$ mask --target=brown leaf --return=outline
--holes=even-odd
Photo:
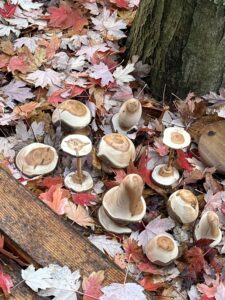
[[[71,202],[69,202],[67,206],[66,204],[65,211],[65,212],[68,218],[73,221],[79,225],[83,227],[87,227],[87,226],[91,227],[94,225],[94,221],[90,216],[88,212],[85,208],[80,205],[76,205]]]

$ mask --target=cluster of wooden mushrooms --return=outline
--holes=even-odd
[[[65,186],[75,192],[80,192],[91,190],[93,186],[93,180],[90,174],[82,169],[82,158],[88,155],[92,149],[92,142],[88,136],[90,132],[89,124],[91,120],[91,113],[87,106],[76,100],[67,100],[59,105],[54,111],[52,117],[53,124],[60,124],[71,133],[62,139],[61,146],[62,151],[76,158],[76,171],[68,174],[64,180]],[[123,180],[120,185],[112,188],[106,192],[102,200],[102,204],[98,211],[98,219],[102,226],[108,231],[118,234],[132,233],[129,224],[140,221],[144,218],[146,211],[146,204],[142,195],[144,187],[144,182],[138,174],[129,174]],[[140,102],[136,99],[129,99],[123,103],[118,113],[114,115],[111,121],[114,133],[108,134],[102,137],[98,145],[97,155],[101,160],[103,170],[107,171],[111,168],[126,168],[135,158],[135,148],[133,142],[125,135],[138,124],[142,114],[142,108]],[[170,148],[168,162],[155,167],[152,173],[152,179],[156,184],[166,187],[175,186],[180,177],[179,171],[174,167],[174,161],[177,149],[184,149],[190,145],[191,138],[188,132],[181,128],[175,127],[165,129],[162,142]],[[58,154],[53,147],[40,143],[33,143],[19,150],[16,159],[16,165],[20,171],[29,177],[51,173],[55,168],[58,161]],[[198,198],[190,191],[186,189],[180,189],[171,194],[167,202],[168,215],[177,222],[183,224],[190,224],[195,222],[199,214]],[[157,235],[147,242],[144,250],[149,260],[155,264],[166,265],[178,257],[178,244],[170,234],[165,233]],[[199,222],[195,227],[194,234],[196,241],[203,238],[213,240],[212,247],[220,243],[222,236],[219,221],[217,214],[211,211],[207,211],[201,217]]]

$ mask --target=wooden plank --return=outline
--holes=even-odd
[[[4,256],[1,256],[2,261],[4,261],[3,271],[11,276],[14,285],[14,289],[13,287],[11,293],[7,298],[7,300],[47,300],[51,298],[44,298],[37,295],[37,293],[33,292],[23,281],[22,277],[21,276],[21,267],[17,264],[11,260],[6,259]],[[0,298],[1,300],[6,299],[1,291],[0,292]]]
[[[4,171],[0,169],[0,229],[8,238],[14,242],[16,246],[29,256],[40,266],[45,266],[51,263],[57,263],[61,265],[66,265],[73,270],[80,269],[82,275],[88,276],[91,272],[95,271],[104,270],[106,277],[105,284],[107,285],[113,282],[123,283],[125,276],[124,272],[112,262],[86,239],[69,224],[65,222],[47,207],[47,206],[34,196],[13,178]]]

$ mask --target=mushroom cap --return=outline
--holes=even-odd
[[[142,113],[142,107],[140,101],[134,98],[125,101],[120,108],[119,113],[115,114],[112,118],[112,120],[113,130],[122,133],[126,134],[125,133],[130,130],[136,125],[137,125],[141,117]]]
[[[159,234],[147,242],[147,243],[144,250],[146,255],[151,262],[156,264],[159,265],[167,265],[173,262],[178,256],[179,250],[176,242],[170,234],[164,233],[163,234]]]
[[[185,130],[183,128],[177,127],[169,127],[165,129],[163,135],[163,143],[169,147],[173,149],[181,149],[185,148],[190,145],[191,141],[191,137],[189,133]]]
[[[54,170],[57,164],[58,160],[58,155],[55,149],[56,148],[51,147],[51,146],[40,143],[33,143],[31,144],[26,146],[21,149],[18,153],[15,160],[17,168],[24,174],[29,177],[40,175],[48,174]]]
[[[86,136],[77,134],[72,134],[67,136],[62,140],[61,145],[61,149],[65,152],[71,155],[76,157],[80,157],[88,155],[91,152],[92,148],[92,143],[90,139]]]
[[[152,174],[152,178],[156,184],[158,184],[162,186],[170,186],[174,184],[179,180],[180,176],[178,170],[174,167],[172,167],[172,171],[167,173],[166,170],[167,165],[165,164],[158,164],[153,170]]]
[[[107,191],[103,198],[102,204],[106,213],[112,219],[117,223],[124,224],[132,222],[137,222],[143,219],[146,212],[146,204],[144,199],[142,195],[144,184],[142,179],[139,175],[135,174],[128,174],[123,180],[119,186],[114,187]]]
[[[52,115],[52,120],[53,124],[60,122],[64,123],[70,127],[74,129],[84,128],[85,127],[90,123],[91,119],[91,113],[89,109],[86,105],[79,101],[75,100],[66,100],[58,105],[56,109],[54,111]]]
[[[167,204],[169,216],[179,222],[184,224],[188,224],[193,222],[197,219],[199,211],[199,207],[197,197],[190,191],[186,189],[180,189],[173,193],[169,198]]]
[[[89,173],[85,171],[82,171],[83,176],[84,178],[81,183],[78,181],[76,181],[75,177],[77,173],[76,172],[72,172],[67,175],[64,180],[64,183],[67,188],[70,189],[75,192],[82,192],[87,191],[93,188],[93,180]]]
[[[195,228],[194,235],[196,240],[203,239],[211,239],[215,241],[210,244],[210,247],[213,247],[219,244],[222,238],[222,233],[220,229],[220,225],[219,218],[215,212],[211,211],[206,211],[208,212],[203,213],[199,222],[196,226]]]
[[[135,157],[135,149],[134,145],[131,140],[126,137],[126,136],[119,133],[112,133],[106,135],[102,137],[100,142],[99,144],[97,156],[103,160],[106,164],[108,164],[113,167],[118,168],[124,168],[128,166],[131,161],[134,161]]]
[[[104,229],[110,232],[112,232],[116,234],[127,234],[132,232],[132,231],[129,227],[123,226],[121,226],[116,223],[110,218],[109,217],[106,213],[103,207],[104,206],[101,206],[98,211],[98,219],[100,223]]]

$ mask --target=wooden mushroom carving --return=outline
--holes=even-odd
[[[158,265],[162,265],[163,266],[168,265],[174,261],[178,256],[179,250],[178,252],[178,247],[176,242],[170,234],[165,233],[163,234],[159,234],[155,236],[155,237],[148,241],[145,247],[145,251],[146,255],[151,262]]]
[[[56,151],[53,147],[40,143],[33,143],[31,144],[26,146],[19,151],[16,157],[16,165],[19,170],[24,174],[29,177],[33,177],[34,176],[47,174],[53,171],[55,168],[57,164],[58,160],[58,155]]]
[[[133,98],[124,102],[120,108],[119,112],[112,117],[112,121],[113,131],[125,134],[130,130],[136,125],[137,125],[141,117],[142,113],[142,107],[140,101],[134,98]]]
[[[171,195],[168,200],[167,204],[168,212],[170,216],[170,217],[179,222],[184,224],[188,224],[193,222],[197,219],[199,211],[199,207],[197,198],[191,191],[184,189],[180,189],[182,190],[178,190]]]
[[[56,124],[61,123],[67,128],[72,129],[77,131],[83,129],[87,127],[91,120],[91,114],[89,109],[86,105],[79,101],[75,100],[66,100],[58,105],[56,109],[54,111],[52,115],[52,120],[53,124]]]
[[[211,243],[210,246],[213,247],[219,244],[222,238],[222,233],[220,229],[220,224],[219,219],[216,213],[212,211],[206,211],[202,216],[198,224],[196,225],[194,233],[196,240],[203,239],[211,239],[215,241]]]
[[[73,134],[74,135],[69,135],[62,140],[61,147],[63,151],[77,158],[77,162],[76,166],[77,168],[76,172],[73,172],[67,175],[64,180],[65,186],[72,190],[76,192],[81,192],[89,190],[93,187],[93,182],[92,178],[88,172],[82,170],[82,158],[90,153],[92,149],[92,145],[91,140],[87,137],[83,135]]]
[[[170,147],[170,151],[169,158],[167,164],[161,164],[155,167],[152,173],[152,179],[158,184],[164,186],[170,186],[176,183],[179,179],[179,173],[177,169],[173,166],[173,162],[175,153],[175,150],[179,149],[183,149],[187,147],[191,142],[191,138],[188,132],[182,128],[178,127],[169,127],[164,130],[163,141],[163,143],[169,147]]]
[[[135,149],[134,145],[130,139],[129,139],[124,135],[117,133],[113,133],[103,136],[99,144],[97,156],[107,165],[111,167],[118,168],[124,168],[128,166],[131,161],[134,161],[135,157]]]
[[[99,214],[99,220],[103,227],[109,231],[112,231],[117,233],[121,233],[121,227],[117,228],[113,227],[111,223],[118,225],[126,225],[133,222],[137,222],[141,220],[144,216],[146,211],[146,204],[144,199],[142,195],[144,184],[142,179],[139,175],[135,174],[128,174],[124,179],[120,185],[112,188],[105,194],[102,203],[102,207]],[[122,232],[126,232],[128,229],[124,226]],[[111,220],[107,224],[107,218],[103,215],[105,215]]]

